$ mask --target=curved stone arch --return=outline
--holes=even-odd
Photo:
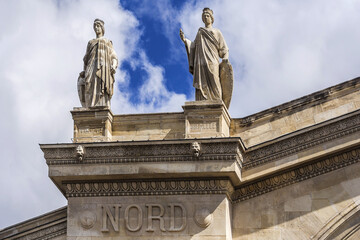
[[[328,220],[322,227],[315,235],[311,237],[311,239],[320,240],[351,240],[360,239],[360,199],[355,201],[349,205],[344,209]]]

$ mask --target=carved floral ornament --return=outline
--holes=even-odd
[[[79,219],[80,217],[80,222],[82,227],[86,229],[89,229],[93,227],[96,221],[96,214],[90,211],[87,210],[81,213]]]
[[[206,179],[204,180],[182,180],[178,181],[174,180],[150,181],[124,181],[112,182],[70,183],[65,183],[66,197],[82,197],[105,196],[118,196],[163,195],[193,194],[226,194],[230,200],[233,190],[233,186],[229,180],[210,180]]]
[[[206,208],[200,208],[195,211],[194,217],[195,223],[199,226],[203,228],[207,228],[213,221],[213,214]]]

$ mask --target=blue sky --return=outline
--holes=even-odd
[[[187,1],[173,1],[169,2],[161,1],[142,1],[138,0],[132,1],[130,0],[121,2],[121,3],[124,8],[134,13],[134,14],[140,23],[142,31],[142,36],[139,42],[152,64],[157,65],[161,65],[164,69],[164,78],[166,79],[165,86],[171,91],[181,94],[181,93],[186,94],[187,98],[191,99],[193,92],[193,90],[190,84],[184,84],[184,82],[189,83],[191,77],[188,73],[186,54],[184,50],[183,44],[180,39],[173,39],[178,36],[178,30],[181,26],[180,22],[175,22],[171,27],[170,33],[166,28],[169,26],[163,26],[169,22],[164,22],[159,14],[162,7],[167,7],[174,11],[179,11]],[[130,87],[134,89],[139,88],[146,77],[146,72],[141,69],[132,69],[129,63],[125,61],[121,66],[130,74],[132,79],[137,79],[134,81],[130,81]],[[138,102],[141,100],[134,94],[131,98],[131,102]],[[169,32],[172,36],[168,36]]]
[[[66,205],[66,200],[47,176],[47,167],[38,143],[71,142],[73,124],[69,110],[80,105],[76,88],[77,77],[82,67],[87,41],[95,37],[92,26],[95,17],[105,20],[105,37],[112,40],[120,62],[116,75],[116,87],[112,102],[112,111],[116,114],[162,112],[179,112],[186,101],[194,100],[194,90],[192,86],[192,77],[188,70],[185,48],[179,37],[179,27],[183,29],[188,39],[193,40],[199,27],[203,25],[201,18],[202,8],[207,7],[213,8],[215,18],[214,27],[220,29],[227,43],[235,77],[233,97],[229,112],[233,118],[243,117],[359,76],[360,72],[360,0],[265,0],[173,0],[128,0],[124,1],[110,0],[12,0],[0,0],[0,20],[3,29],[0,38],[0,110],[0,142],[1,146],[0,157],[2,166],[0,170],[0,229],[13,224]]]

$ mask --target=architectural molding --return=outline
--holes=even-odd
[[[202,180],[157,180],[145,181],[135,180],[131,181],[87,182],[65,182],[66,196],[67,198],[72,197],[87,197],[110,196],[132,196],[165,195],[183,195],[206,194],[226,194],[230,200],[234,189],[230,181],[225,179],[204,179]]]
[[[59,209],[45,214],[26,221],[9,227],[0,231],[0,239],[17,240],[45,240],[54,238],[62,235],[66,236],[67,226],[67,206]]]
[[[52,239],[58,236],[65,235],[66,233],[67,228],[67,224],[65,220],[64,222],[59,223],[50,227],[36,231],[32,233],[27,234],[21,237],[14,239],[21,240],[45,240]]]
[[[148,142],[125,144],[121,143],[103,144],[82,144],[84,151],[83,159],[79,163],[76,153],[77,144],[66,144],[62,147],[54,148],[49,148],[44,145],[42,147],[46,161],[48,165],[88,164],[119,163],[127,163],[136,162],[140,163],[147,162],[164,162],[187,161],[217,161],[221,160],[228,161],[236,161],[241,167],[242,163],[242,158],[240,148],[240,143],[238,138],[230,138],[230,140],[221,142],[209,140],[198,140],[201,145],[201,156],[197,157],[193,155],[193,151],[191,147],[193,140],[173,142],[175,141],[161,141],[161,144],[147,143]]]
[[[341,230],[343,231],[345,229],[341,229],[341,225],[342,226],[352,218],[355,216],[358,219],[360,216],[360,200],[357,200],[352,203],[345,208],[327,221],[316,234],[311,237],[311,239],[320,240],[334,239],[330,236],[336,231]],[[357,222],[356,226],[352,226],[352,229],[346,233],[347,237],[349,237],[357,231],[359,231],[360,225],[359,221],[357,220],[355,221]]]
[[[344,118],[343,116],[335,120],[328,121],[317,126],[310,127],[294,136],[281,139],[263,147],[257,148],[253,150],[250,149],[246,152],[243,166],[246,169],[252,168],[262,164],[270,162],[275,160],[301,151],[332,140],[360,131],[360,112],[359,110],[349,114]]]
[[[270,192],[283,187],[327,173],[344,167],[355,163],[359,162],[360,158],[360,148],[356,148],[345,152],[339,153],[335,155],[327,157],[307,163],[294,168],[289,169],[266,178],[254,181],[246,184],[242,186],[237,187],[233,195],[233,201],[238,202],[253,198],[265,193]]]

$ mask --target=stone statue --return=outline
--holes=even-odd
[[[96,107],[110,107],[110,100],[113,94],[114,75],[118,65],[118,61],[117,56],[113,48],[112,42],[104,37],[105,30],[103,21],[99,19],[95,19],[93,26],[97,38],[89,41],[87,46],[86,53],[83,59],[84,63],[84,70],[79,74],[78,83],[78,90],[80,101],[83,107],[87,108]]]
[[[195,88],[195,100],[223,100],[228,109],[229,108],[233,86],[233,74],[232,67],[228,59],[229,54],[227,45],[221,32],[212,26],[214,19],[212,10],[208,8],[203,8],[202,19],[205,24],[205,27],[200,27],[193,43],[186,38],[182,30],[180,28],[180,39],[184,42],[188,57],[189,67],[190,74],[193,74],[193,85]],[[223,59],[221,63],[219,63],[219,58]]]

